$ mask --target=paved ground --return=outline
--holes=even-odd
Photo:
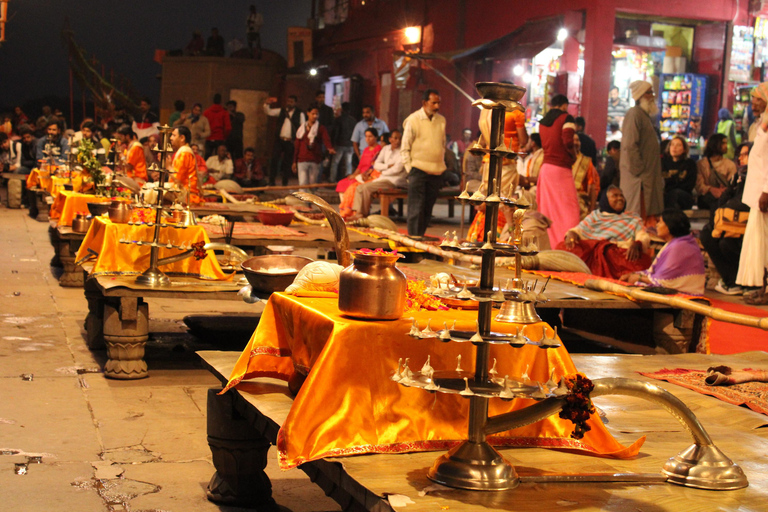
[[[69,511],[86,512],[117,511],[172,512],[245,510],[218,506],[206,500],[205,488],[214,471],[206,438],[206,390],[220,385],[198,362],[193,351],[218,345],[191,337],[180,320],[188,313],[211,313],[210,301],[156,300],[150,302],[152,330],[165,333],[150,340],[147,356],[151,378],[126,382],[105,379],[100,371],[105,354],[88,350],[81,335],[86,306],[82,289],[60,288],[48,264],[53,254],[45,225],[26,216],[24,211],[0,207],[0,253],[5,261],[0,267],[0,478],[1,510],[33,512]],[[280,505],[297,512],[341,510],[299,470],[280,472],[272,455],[268,470],[274,486],[274,496]],[[217,311],[253,312],[255,306],[228,300],[215,307]],[[42,464],[29,464],[26,475],[15,474],[16,463],[26,463],[29,456],[42,456]]]

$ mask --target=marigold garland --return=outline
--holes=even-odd
[[[426,286],[423,281],[419,281],[407,280],[406,303],[405,312],[415,312],[424,309],[432,311],[439,310],[448,310],[449,308],[442,303],[439,299],[429,294],[425,293]]]
[[[565,397],[565,403],[559,414],[560,418],[571,421],[575,426],[573,431],[570,436],[575,439],[582,439],[585,433],[592,429],[587,423],[590,415],[596,411],[588,394],[594,389],[594,385],[590,379],[581,374],[570,375],[565,377],[565,383],[570,393]]]

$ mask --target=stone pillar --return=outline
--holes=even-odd
[[[278,512],[279,508],[272,496],[271,482],[265,472],[270,442],[264,437],[234,409],[234,390],[222,395],[217,394],[221,389],[208,389],[207,410],[207,437],[216,471],[208,484],[207,495],[209,500],[216,503],[256,508],[259,512]]]
[[[139,379],[148,377],[147,365],[144,359],[145,345],[148,338],[148,305],[137,298],[121,298],[119,306],[108,302],[104,306],[104,321],[103,325],[104,339],[106,343],[108,359],[104,367],[104,373],[106,377],[115,379],[128,380]]]
[[[609,90],[612,85],[611,80],[611,65],[614,30],[616,13],[614,3],[609,0],[593,0],[586,9],[585,42],[584,47],[585,73],[582,90],[582,114],[586,121],[585,133],[594,139],[598,149],[605,147]]]
[[[22,199],[22,195],[24,187],[23,183],[21,179],[9,179],[7,188],[8,200],[8,207],[14,209],[18,209],[21,207]]]

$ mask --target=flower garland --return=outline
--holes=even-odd
[[[204,248],[205,244],[205,240],[201,240],[201,241],[191,244],[191,248],[194,250],[193,255],[196,260],[199,261],[207,257],[207,252]]]
[[[560,418],[571,421],[575,426],[573,431],[570,436],[575,439],[582,439],[585,433],[592,429],[587,423],[591,414],[596,411],[588,394],[594,389],[594,385],[590,379],[581,374],[577,374],[565,377],[565,383],[570,393],[565,397],[565,402],[559,414]]]
[[[403,255],[396,250],[390,251],[380,248],[372,249],[366,248],[362,248],[355,251],[354,250],[354,254],[364,255],[383,256],[395,256],[402,257]]]

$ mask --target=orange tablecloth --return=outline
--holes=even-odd
[[[97,202],[111,202],[111,198],[96,196],[89,194],[83,194],[78,192],[62,190],[56,197],[52,203],[49,215],[50,219],[58,219],[58,225],[63,226],[71,226],[72,221],[77,213],[81,213],[90,214],[86,203]]]
[[[64,185],[71,183],[69,178],[63,178],[55,176],[51,177],[49,171],[42,171],[38,169],[32,169],[27,178],[26,184],[27,188],[32,188],[38,186],[55,197],[59,194],[59,192],[64,190]],[[79,175],[75,175],[72,179],[73,191],[78,192],[82,189],[82,179]]]
[[[112,223],[106,216],[95,217],[75,258],[79,264],[89,259],[96,258],[90,275],[138,275],[150,267],[150,246],[120,243],[120,239],[151,241],[154,233],[154,227]],[[198,261],[193,256],[174,263],[159,266],[161,270],[170,276],[186,276],[209,280],[226,280],[232,278],[221,270],[213,251],[208,251],[208,257]],[[159,240],[164,244],[170,242],[175,245],[196,243],[202,241],[209,244],[209,239],[204,229],[198,226],[190,226],[184,230],[169,227],[161,228]],[[179,249],[167,249],[163,247],[159,249],[159,259],[180,253]]]
[[[469,343],[444,343],[436,339],[419,340],[407,336],[412,321],[406,318],[395,321],[360,321],[340,316],[336,298],[295,297],[275,292],[265,307],[259,325],[234,369],[226,390],[243,380],[260,376],[287,379],[296,369],[308,375],[278,436],[279,465],[286,470],[307,461],[326,457],[368,453],[392,453],[446,449],[467,437],[468,400],[456,395],[432,394],[419,389],[402,387],[389,379],[398,366],[398,359],[409,357],[413,371],[419,370],[429,355],[435,370],[453,370],[461,354],[463,369],[474,369],[475,348]],[[572,439],[573,424],[556,416],[525,427],[495,435],[488,439],[492,444],[506,446],[562,448],[621,458],[637,455],[645,437],[625,448],[611,436],[596,414],[588,421],[592,428],[581,440]],[[491,346],[491,357],[497,359],[498,374],[519,378],[526,372],[533,381],[547,382],[553,368],[556,379],[577,372],[565,348],[544,350],[530,345],[517,349],[506,345]],[[476,311],[420,311],[413,315],[422,329],[430,318],[433,329],[440,329],[445,322],[457,321],[457,329],[468,330],[475,328]],[[490,403],[490,415],[530,406],[534,401],[519,399],[508,403],[494,398]],[[540,338],[545,322],[525,326],[525,334],[536,341]],[[513,332],[517,325],[494,322],[491,329],[500,332]]]

